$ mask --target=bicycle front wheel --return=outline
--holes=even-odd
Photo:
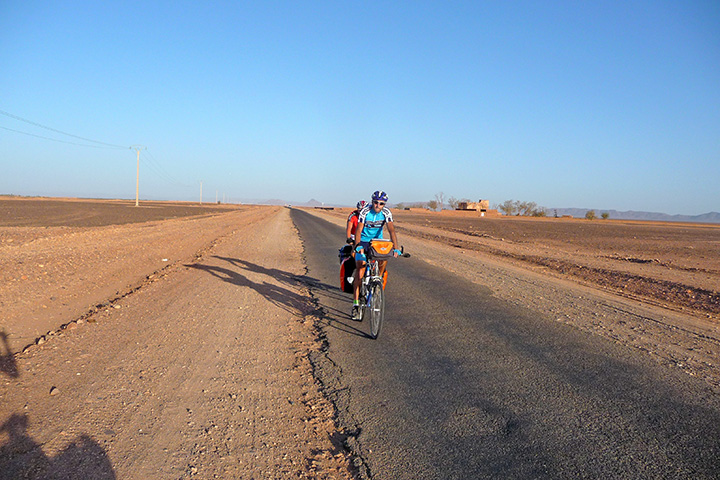
[[[371,287],[371,296],[369,304],[370,330],[370,336],[374,339],[378,338],[384,318],[384,291],[380,282],[374,282]]]

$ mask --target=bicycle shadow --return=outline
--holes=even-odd
[[[332,328],[341,332],[365,338],[372,339],[372,337],[366,332],[362,330],[359,326],[365,324],[358,321],[352,320],[349,314],[333,308],[323,306],[323,314],[318,316],[319,317],[318,324],[320,328]],[[325,309],[329,310],[326,314]]]
[[[341,304],[350,306],[352,303],[352,294],[346,293],[338,287],[317,281],[310,281],[306,282],[310,288],[313,295],[318,301],[318,325],[321,329],[328,328],[332,328],[345,333],[367,338],[372,338],[369,334],[357,327],[361,325],[361,323],[350,318],[350,313],[335,307],[331,304]]]
[[[275,305],[295,316],[304,316],[312,313],[317,309],[308,298],[293,291],[267,282],[254,282],[244,275],[234,270],[217,266],[202,264],[191,264],[185,266],[204,271],[221,280],[237,286],[250,288],[260,294]]]
[[[298,275],[274,268],[267,268],[257,264],[244,260],[227,257],[215,256],[213,257],[227,262],[234,266],[256,273],[269,276],[285,284],[294,286],[305,285],[315,290],[321,290],[329,293],[339,299],[339,290],[333,286],[322,282],[316,278],[305,275]]]
[[[20,376],[16,360],[8,342],[8,335],[3,329],[0,333],[0,342],[2,343],[2,347],[0,347],[0,371],[12,378],[17,378]]]
[[[0,480],[11,479],[83,479],[114,480],[116,476],[106,451],[94,440],[90,436],[82,434],[55,456],[49,457],[43,452],[41,445],[28,435],[27,430],[29,422],[27,415],[13,414],[0,427],[0,433],[7,435],[7,441],[0,446]]]
[[[287,289],[281,288],[267,283],[259,284],[250,280],[239,272],[227,268],[196,264],[189,266],[207,271],[217,277],[234,284],[252,288],[272,302],[295,314],[300,311],[304,315],[311,314],[318,318],[318,326],[322,328],[327,327],[334,328],[347,333],[364,337],[371,338],[369,335],[354,326],[356,322],[350,319],[348,314],[333,307],[327,302],[316,304],[314,300]],[[283,284],[294,287],[307,286],[313,294],[313,298],[318,298],[317,292],[322,292],[323,295],[336,302],[347,302],[345,295],[340,289],[307,275],[298,275],[274,268],[269,268],[244,260],[230,257],[214,256],[212,257],[226,262],[235,267],[271,277]]]

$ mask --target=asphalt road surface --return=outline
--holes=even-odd
[[[340,291],[337,252],[344,240],[342,228],[302,211],[293,209],[292,216],[304,243],[308,281],[321,309],[327,342],[327,359],[315,362],[325,387],[339,409],[339,423],[352,437],[348,443],[363,460],[362,469],[374,479],[563,478],[720,478],[720,401],[702,381],[661,365],[639,351],[581,331],[494,297],[491,291],[422,261],[422,252],[411,252],[414,257],[390,261],[384,326],[378,340],[368,338],[368,324],[350,320],[351,296]]]

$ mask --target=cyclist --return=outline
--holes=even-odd
[[[347,242],[345,243],[351,244],[354,242],[356,230],[358,222],[359,213],[365,205],[366,203],[363,199],[356,204],[357,208],[348,216],[346,230],[346,236]]]
[[[356,266],[356,272],[353,284],[353,302],[352,317],[355,321],[360,319],[359,298],[360,287],[365,271],[365,267],[367,258],[365,254],[369,249],[370,242],[374,239],[383,239],[383,227],[387,227],[389,233],[394,246],[398,246],[398,242],[391,212],[386,206],[388,195],[383,191],[375,191],[372,196],[372,204],[367,204],[359,211],[358,224],[354,242]],[[387,260],[378,262],[380,276],[382,277],[386,268]],[[399,255],[400,251],[395,248],[392,253],[395,258]]]

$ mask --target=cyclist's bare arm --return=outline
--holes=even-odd
[[[394,257],[398,257],[397,249],[399,248],[399,244],[393,222],[388,222],[387,225],[388,231],[392,240],[394,248]]]
[[[346,228],[346,237],[347,239],[351,238],[352,233],[352,220],[348,220]]]
[[[361,236],[364,226],[364,222],[358,222],[357,228],[356,229],[356,233],[353,248],[354,251],[356,249],[360,242]]]

